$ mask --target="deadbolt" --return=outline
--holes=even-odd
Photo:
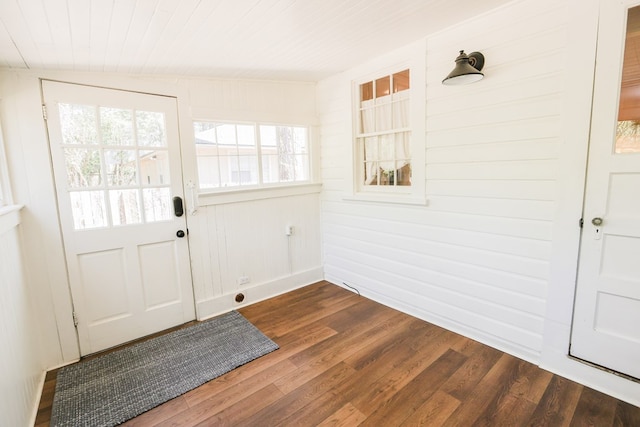
[[[176,234],[177,237],[179,238],[183,238],[185,236],[185,232],[182,230],[178,230]]]
[[[598,226],[602,225],[603,221],[603,219],[599,217],[594,217],[591,222],[594,226]]]

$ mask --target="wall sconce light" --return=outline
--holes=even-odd
[[[461,85],[475,82],[481,80],[484,76],[484,74],[480,72],[484,65],[484,57],[482,53],[478,52],[473,52],[467,55],[462,49],[455,61],[456,64],[453,70],[441,83],[445,85]]]

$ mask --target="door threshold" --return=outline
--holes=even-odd
[[[617,376],[636,383],[640,384],[640,379],[632,376],[612,369],[578,357],[568,354],[569,358],[581,363],[589,366],[606,372]]]

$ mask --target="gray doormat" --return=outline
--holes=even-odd
[[[130,346],[97,358],[64,367],[58,372],[51,416],[51,426],[112,426],[120,424],[134,417],[259,357],[278,349],[278,345],[264,335],[241,315],[234,311],[208,321]]]

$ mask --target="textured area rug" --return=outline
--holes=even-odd
[[[208,321],[130,346],[100,357],[65,367],[58,372],[52,410],[51,426],[115,426],[259,357],[276,350],[278,346],[238,313],[234,311]]]

